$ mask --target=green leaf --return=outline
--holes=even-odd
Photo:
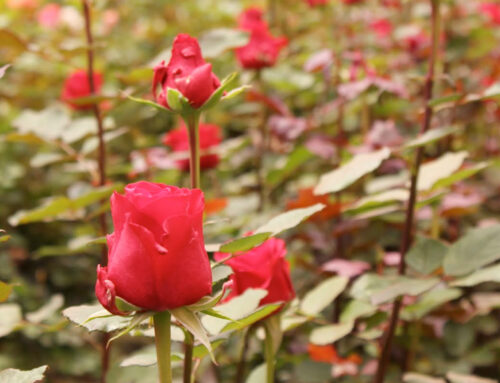
[[[418,237],[416,242],[406,255],[405,260],[407,264],[420,273],[425,274],[430,274],[441,266],[444,258],[448,250],[448,246],[442,242],[434,239],[422,237]]]
[[[4,282],[0,281],[0,303],[2,303],[6,301],[12,292],[13,286]]]
[[[492,266],[481,269],[465,277],[456,280],[450,283],[451,286],[468,287],[474,286],[482,283],[489,282],[495,282],[500,283],[500,263]]]
[[[213,29],[206,32],[200,37],[199,41],[204,57],[208,59],[217,58],[223,53],[228,50],[243,46],[247,44],[249,40],[249,32],[228,28],[216,28],[218,29]]]
[[[16,127],[19,133],[25,135],[31,133],[43,139],[43,140],[52,141],[59,140],[71,124],[71,118],[68,110],[61,105],[54,105],[40,111],[24,110],[12,123],[14,127]]]
[[[309,340],[312,343],[318,345],[325,345],[333,343],[346,336],[353,330],[354,326],[354,322],[348,322],[346,323],[342,323],[330,325],[319,327],[313,330],[310,335]]]
[[[447,136],[460,132],[460,129],[456,127],[443,127],[445,128],[432,129],[414,139],[409,141],[404,147],[405,149],[415,148],[427,145],[434,142],[439,140]]]
[[[127,334],[133,330],[143,322],[147,319],[152,316],[152,312],[147,312],[143,313],[139,313],[133,316],[128,325],[128,326],[120,331],[115,335],[109,339],[108,344],[108,345],[114,341],[115,340]]]
[[[271,236],[275,236],[284,231],[296,226],[314,214],[324,209],[325,205],[319,203],[309,207],[290,210],[277,216],[273,218],[267,223],[260,227],[255,231],[255,234],[267,234]]]
[[[218,265],[212,269],[212,284],[215,284],[226,279],[232,274],[233,274],[233,270],[229,266],[223,265]]]
[[[274,304],[269,304],[261,307],[250,315],[236,321],[231,322],[226,324],[220,332],[224,332],[240,330],[249,326],[263,319],[276,312],[276,310],[282,306],[282,303],[278,303]]]
[[[392,190],[387,190],[375,195],[365,197],[361,199],[356,203],[345,210],[346,214],[354,215],[362,213],[374,209],[376,209],[390,205],[407,201],[409,197],[409,191],[405,189],[394,189]]]
[[[0,337],[6,336],[16,329],[22,320],[22,315],[20,306],[18,304],[10,303],[5,303],[0,305]]]
[[[239,87],[238,87],[231,90],[221,97],[221,101],[224,101],[229,100],[236,97],[249,89],[250,89],[253,87],[249,85],[244,85]]]
[[[403,377],[403,382],[406,383],[446,383],[445,379],[436,378],[416,373],[405,373]]]
[[[377,291],[379,291],[392,284],[394,279],[376,274],[370,273],[365,273],[355,281],[350,290],[350,295],[354,298],[365,301],[370,301],[371,296]]]
[[[25,371],[10,368],[4,370],[0,372],[0,383],[33,383],[40,382],[44,379],[44,375],[48,367],[46,365],[31,370]]]
[[[174,114],[174,112],[167,108],[153,101],[145,99],[138,98],[131,96],[127,96],[128,99],[135,102],[152,107],[163,112],[169,113],[170,114]]]
[[[212,361],[216,363],[213,353],[210,341],[209,341],[207,333],[202,324],[197,314],[191,311],[185,307],[180,307],[175,309],[169,310],[174,317],[201,343],[205,346],[210,354]]]
[[[340,315],[339,321],[343,323],[349,322],[353,322],[357,319],[362,317],[369,316],[373,314],[377,311],[377,307],[370,304],[364,301],[358,300],[350,300],[347,304],[342,311]]]
[[[419,191],[423,191],[431,189],[439,181],[451,175],[459,169],[464,161],[469,154],[465,151],[454,153],[447,153],[437,159],[422,165],[420,171],[417,182],[417,188]]]
[[[135,352],[131,355],[124,359],[120,364],[121,367],[136,366],[141,366],[143,367],[155,365],[157,363],[156,354],[156,348],[154,345],[150,345],[143,348]],[[205,346],[201,345],[196,345],[193,349],[193,358],[197,359],[201,359],[208,355],[208,351]],[[185,357],[181,354],[172,352],[171,359],[173,362],[178,361],[182,361]],[[217,340],[212,343],[212,349],[215,349],[225,342],[223,340]]]
[[[456,276],[461,276],[467,274],[495,261],[500,259],[500,225],[496,225],[490,227],[474,229],[470,231],[464,236],[450,247],[444,261],[444,270],[447,275]]]
[[[60,308],[62,308],[64,304],[64,298],[62,294],[55,294],[41,307],[37,310],[29,313],[25,316],[27,320],[33,323],[41,323],[45,320],[49,318],[58,312]]]
[[[374,152],[358,154],[346,163],[334,170],[321,176],[320,181],[314,190],[315,195],[320,195],[330,193],[334,193],[342,190],[354,183],[362,177],[378,168],[383,161],[390,157],[391,152],[387,147]]]
[[[479,377],[474,375],[468,375],[452,372],[447,372],[446,377],[450,383],[498,383],[498,381],[493,379]]]
[[[389,302],[398,297],[404,295],[417,296],[437,285],[439,282],[439,278],[418,279],[407,277],[400,276],[392,278],[392,283],[388,286],[374,292],[371,298],[371,304],[378,305]]]
[[[219,303],[223,296],[225,291],[223,289],[214,296],[208,296],[202,297],[199,301],[195,303],[185,307],[191,311],[202,311],[207,310],[213,307],[218,303]]]
[[[459,93],[455,93],[453,94],[433,99],[428,102],[428,105],[433,108],[442,105],[440,104],[445,104],[456,101],[459,101],[464,95]]]
[[[109,332],[125,328],[129,325],[131,319],[127,317],[117,316],[112,315],[108,312],[109,316],[103,317],[96,319],[89,320],[89,318],[95,317],[97,315],[102,316],[104,310],[100,304],[94,304],[92,305],[82,305],[69,307],[63,310],[63,315],[71,321],[77,324],[77,325],[85,327],[88,331],[100,331]]]
[[[2,243],[7,241],[12,237],[9,235],[4,234],[5,232],[5,230],[0,229],[0,243]]]
[[[442,289],[435,289],[423,294],[422,295],[417,303],[404,307],[401,316],[404,320],[418,320],[422,318],[430,312],[445,303],[458,298],[462,295],[462,291],[460,289],[452,288],[444,288]]]
[[[215,311],[233,320],[239,320],[252,314],[259,306],[260,301],[268,294],[267,290],[261,289],[247,289],[240,295],[223,304],[218,305]],[[230,321],[212,317],[203,317],[202,321],[204,325],[209,331],[212,334],[218,334]]]
[[[9,217],[8,222],[13,226],[29,223],[43,221],[50,221],[55,219],[63,213],[70,212],[74,212],[89,205],[108,198],[114,191],[118,191],[124,186],[118,183],[112,185],[95,188],[89,192],[79,197],[72,199],[63,196],[57,197],[53,197],[40,207],[27,211],[23,210],[16,212],[13,216]]]
[[[442,179],[438,181],[434,184],[433,189],[445,188],[465,179],[469,178],[473,176],[479,172],[485,169],[491,165],[491,163],[486,162],[482,162],[460,170],[449,176]]]
[[[219,251],[225,253],[230,253],[232,254],[240,252],[247,251],[261,244],[265,241],[270,237],[270,233],[263,233],[255,234],[245,237],[237,239],[222,245]]]
[[[314,316],[318,314],[340,295],[341,292],[346,288],[349,278],[340,276],[334,276],[322,282],[317,286],[305,295],[300,305],[300,311],[307,315]]]

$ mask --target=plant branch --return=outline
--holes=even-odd
[[[82,0],[82,5],[85,22],[85,31],[87,46],[87,75],[89,84],[90,94],[92,96],[96,95],[96,88],[94,80],[94,50],[92,30],[91,7],[89,0]],[[103,187],[106,183],[106,154],[104,138],[104,129],[100,107],[97,101],[92,106],[93,113],[97,124],[98,130],[97,134],[98,138],[98,185]],[[108,346],[110,335],[106,333],[101,340],[102,345],[101,358],[101,383],[106,383],[106,376],[109,368],[110,350]],[[109,232],[107,231],[106,213],[102,212],[99,216],[100,232],[103,237]],[[101,249],[101,265],[107,265],[107,246],[103,245]],[[103,200],[101,206],[107,202]]]
[[[430,0],[432,12],[431,18],[432,26],[432,34],[433,38],[431,56],[429,60],[428,71],[426,78],[424,93],[424,101],[425,105],[424,118],[421,127],[420,134],[427,132],[430,128],[433,110],[429,103],[433,95],[433,90],[435,70],[438,54],[440,35],[440,17],[439,0]],[[411,176],[410,193],[406,213],[404,231],[400,250],[401,256],[398,271],[399,275],[404,275],[406,271],[405,256],[411,245],[413,237],[414,218],[415,206],[417,194],[417,184],[420,167],[423,159],[424,148],[419,146],[416,150]],[[392,343],[402,305],[402,298],[398,298],[393,305],[389,325],[383,338],[382,345],[382,349],[377,369],[373,383],[383,383],[390,358],[392,347]]]

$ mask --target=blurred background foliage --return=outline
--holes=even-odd
[[[28,369],[47,364],[49,382],[96,382],[100,375],[99,337],[69,323],[60,312],[65,307],[95,302],[93,291],[101,244],[97,218],[101,208],[99,201],[130,182],[144,179],[188,187],[189,175],[177,169],[173,153],[161,143],[163,136],[180,122],[126,98],[127,94],[151,99],[152,68],[167,57],[173,38],[182,32],[199,38],[204,55],[220,78],[239,71],[239,83],[253,85],[251,90],[205,113],[205,121],[221,126],[224,140],[215,150],[221,160],[217,168],[204,171],[202,180],[207,202],[205,238],[210,245],[238,237],[285,210],[323,203],[328,207],[297,228],[285,233],[295,289],[299,298],[332,274],[350,277],[349,293],[324,310],[322,318],[288,331],[278,358],[278,382],[369,382],[387,314],[387,303],[400,294],[408,294],[405,324],[398,335],[389,381],[399,382],[401,367],[428,375],[443,376],[450,372],[498,378],[500,346],[498,275],[484,278],[478,283],[463,281],[452,291],[453,281],[499,259],[498,215],[500,211],[499,113],[498,93],[500,21],[478,1],[442,0],[442,34],[435,88],[433,129],[440,129],[437,138],[424,140],[427,162],[451,152],[467,154],[442,161],[432,172],[419,194],[418,233],[438,242],[427,246],[449,246],[475,227],[493,228],[491,251],[471,267],[465,267],[488,242],[482,236],[469,237],[471,251],[451,273],[442,270],[445,249],[415,249],[410,277],[436,278],[442,291],[422,297],[405,287],[391,298],[363,304],[394,275],[404,217],[405,189],[412,156],[411,140],[418,136],[423,106],[422,93],[430,50],[429,7],[428,1],[366,1],[354,4],[333,0],[323,7],[309,7],[306,1],[290,0],[249,1],[219,0],[154,1],[150,0],[94,1],[93,26],[96,70],[103,74],[102,105],[105,114],[108,185],[96,189],[96,124],[91,113],[73,110],[60,101],[64,79],[76,69],[86,67],[84,24],[80,1],[50,1],[60,6],[58,18],[51,24],[40,15],[49,1],[0,1],[0,121],[0,229],[0,281],[0,302],[0,368]],[[262,7],[274,35],[287,37],[288,43],[275,66],[258,72],[239,69],[233,49],[248,42],[247,34],[236,29],[238,15],[248,6]],[[370,153],[384,146],[392,148],[391,158],[364,170],[328,195],[312,195],[320,176],[361,153]],[[109,382],[156,382],[155,367],[119,367],[124,358],[152,341],[140,336],[120,338],[112,347]],[[314,349],[308,335],[319,324],[336,323],[342,312],[357,302],[356,326],[355,332],[335,343],[335,349]],[[220,365],[212,368],[206,357],[200,369],[200,381],[233,381],[240,339],[234,336],[216,350]],[[249,370],[262,361],[257,340],[250,342]],[[264,155],[260,150],[262,125],[270,133]],[[450,382],[473,382],[451,377]],[[327,356],[333,351],[341,357]]]

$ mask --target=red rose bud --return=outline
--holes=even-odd
[[[124,195],[114,193],[111,198],[111,209],[115,232],[107,236],[108,248],[108,267],[97,267],[96,296],[102,305],[113,314],[124,315],[115,305],[115,298],[120,297],[129,303],[146,310],[162,311],[195,303],[204,296],[211,293],[212,279],[209,261],[204,246],[202,220],[204,205],[203,192],[197,189],[188,189],[147,182],[138,182],[126,186]]]
[[[62,100],[72,108],[76,110],[87,110],[92,107],[93,103],[76,103],[75,101],[80,98],[88,97],[92,95],[86,70],[77,70],[69,75],[65,81],[61,97]],[[101,89],[103,81],[101,73],[94,73],[93,78],[94,79],[95,93],[99,93]]]
[[[213,93],[220,85],[220,81],[212,71],[212,66],[203,59],[200,47],[196,39],[186,34],[179,34],[175,39],[173,43],[172,56],[167,66],[164,61],[154,68],[153,88],[153,92],[156,102],[170,109],[167,99],[167,92],[168,88],[177,90],[186,98],[191,106],[195,108],[201,107],[210,97]],[[159,94],[157,92],[157,87],[161,88]]]
[[[248,69],[258,69],[273,66],[276,61],[281,49],[288,44],[286,38],[276,38],[271,35],[267,24],[262,18],[262,10],[255,8],[249,8],[240,17],[238,22],[239,30],[250,31],[250,39],[248,44],[242,47],[236,49],[236,55],[239,62],[242,67]]]
[[[260,305],[268,304],[278,302],[288,302],[294,298],[295,294],[290,277],[289,265],[285,258],[286,252],[285,241],[275,238],[270,238],[262,244],[247,252],[237,256],[225,262],[225,264],[231,267],[234,273],[230,276],[231,291],[225,300],[226,301],[240,295],[246,290],[250,288],[258,288],[267,290],[268,294],[260,301]],[[216,253],[214,258],[219,262],[231,254],[220,253]]]
[[[215,147],[221,142],[221,134],[219,126],[212,124],[199,123],[199,130],[200,146],[201,152],[200,163],[201,169],[208,169],[215,168],[219,162],[219,156],[213,153],[203,154],[203,152]],[[168,146],[171,147],[174,152],[189,152],[189,139],[188,130],[184,123],[181,126],[171,131],[164,136],[163,143]],[[177,164],[180,169],[184,171],[189,171],[189,158],[177,160]]]

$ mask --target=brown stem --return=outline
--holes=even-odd
[[[82,0],[82,4],[85,23],[85,30],[87,46],[87,74],[91,96],[96,96],[96,87],[94,81],[94,52],[93,37],[91,27],[91,6],[88,0]],[[98,127],[98,161],[99,179],[98,185],[103,187],[106,183],[106,154],[104,138],[104,130],[101,111],[98,102],[94,102],[92,108]],[[101,356],[101,372],[100,383],[106,383],[106,377],[109,367],[109,357],[110,349],[108,346],[109,334],[105,333],[101,340],[102,347]],[[106,213],[102,212],[99,216],[100,230],[102,236],[106,235],[108,231],[107,226]],[[101,265],[107,265],[107,250],[106,245],[103,245],[101,251]],[[101,201],[102,205],[106,201]]]
[[[440,37],[440,27],[439,0],[430,0],[432,12],[432,27],[433,45],[426,78],[424,94],[425,110],[420,132],[422,134],[429,130],[433,113],[433,109],[428,103],[432,99],[433,91],[434,77]],[[406,212],[406,216],[403,236],[400,250],[401,254],[401,258],[398,268],[399,275],[405,275],[405,256],[411,245],[413,237],[414,216],[417,193],[417,184],[418,176],[424,153],[423,147],[419,147],[416,151],[412,172],[409,199]],[[392,343],[402,305],[402,299],[400,297],[394,302],[388,327],[384,335],[382,343],[382,349],[378,364],[377,370],[373,382],[376,383],[383,383],[390,358]]]
[[[87,45],[87,74],[91,96],[96,96],[96,89],[94,79],[94,52],[93,37],[91,29],[91,7],[88,0],[82,0],[84,17],[85,19],[85,29]],[[101,111],[98,102],[94,102],[92,108],[98,127],[98,159],[99,181],[99,186],[104,186],[106,183],[106,153],[104,137],[104,130]],[[99,216],[101,231],[101,235],[107,235],[107,228],[106,215],[103,211]],[[107,251],[106,246],[103,246],[101,256],[101,265],[107,265]]]
[[[194,339],[192,334],[188,331],[185,332],[184,351],[184,362],[183,379],[183,383],[191,383],[192,369],[193,354],[194,344]]]

